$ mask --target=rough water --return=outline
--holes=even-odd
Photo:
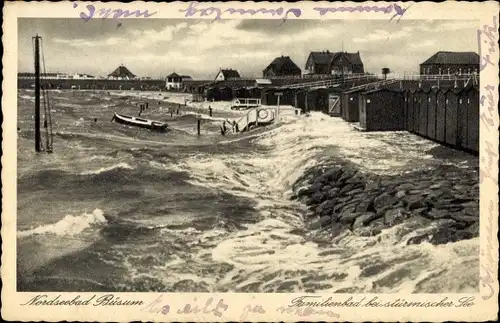
[[[405,245],[413,231],[407,222],[385,230],[377,237],[360,237],[346,234],[334,239],[307,231],[304,222],[305,206],[289,199],[292,185],[305,170],[329,158],[345,158],[374,173],[401,173],[416,168],[432,167],[437,161],[425,152],[437,145],[407,133],[364,134],[351,131],[343,121],[318,114],[286,121],[279,125],[244,134],[221,136],[219,132],[220,120],[203,120],[201,137],[196,135],[196,116],[187,115],[171,118],[164,101],[160,107],[152,101],[144,116],[167,121],[171,130],[166,133],[155,133],[110,122],[114,111],[136,115],[138,98],[87,91],[51,91],[55,154],[35,154],[33,136],[33,91],[25,90],[18,93],[18,274],[18,289],[25,291],[105,291],[232,292],[469,292],[478,290],[479,264],[479,239],[472,239],[436,246],[429,244]],[[458,152],[454,161],[466,167],[478,160]]]

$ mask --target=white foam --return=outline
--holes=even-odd
[[[91,226],[95,224],[101,224],[106,222],[106,220],[101,209],[95,209],[91,214],[85,213],[79,216],[67,215],[64,218],[57,222],[52,224],[44,225],[38,227],[30,230],[22,231],[18,232],[18,236],[22,237],[34,235],[51,234],[59,236],[68,236],[76,235],[82,232]]]
[[[118,164],[100,168],[98,169],[85,171],[78,174],[81,175],[92,175],[99,174],[103,172],[109,171],[115,169],[133,169],[135,168],[129,165],[130,164],[124,163],[123,162]]]

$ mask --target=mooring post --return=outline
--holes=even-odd
[[[197,134],[200,135],[201,124],[201,120],[199,118],[197,121]]]

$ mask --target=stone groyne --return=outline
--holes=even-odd
[[[348,229],[354,234],[361,236],[376,236],[386,229],[406,222],[411,223],[408,230],[416,229],[406,243],[415,245],[426,241],[434,245],[479,237],[479,192],[478,169],[463,169],[453,166],[442,165],[437,168],[392,176],[367,175],[350,165],[318,166],[308,170],[294,185],[292,199],[297,199],[308,206],[307,222],[310,230],[331,230],[332,235],[338,235]]]

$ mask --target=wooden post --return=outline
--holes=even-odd
[[[40,63],[39,42],[40,36],[37,35],[35,38],[35,150],[39,153],[41,150],[41,143],[40,122],[40,85],[41,87],[40,80]]]
[[[197,121],[197,134],[200,135],[201,121],[199,118]]]

